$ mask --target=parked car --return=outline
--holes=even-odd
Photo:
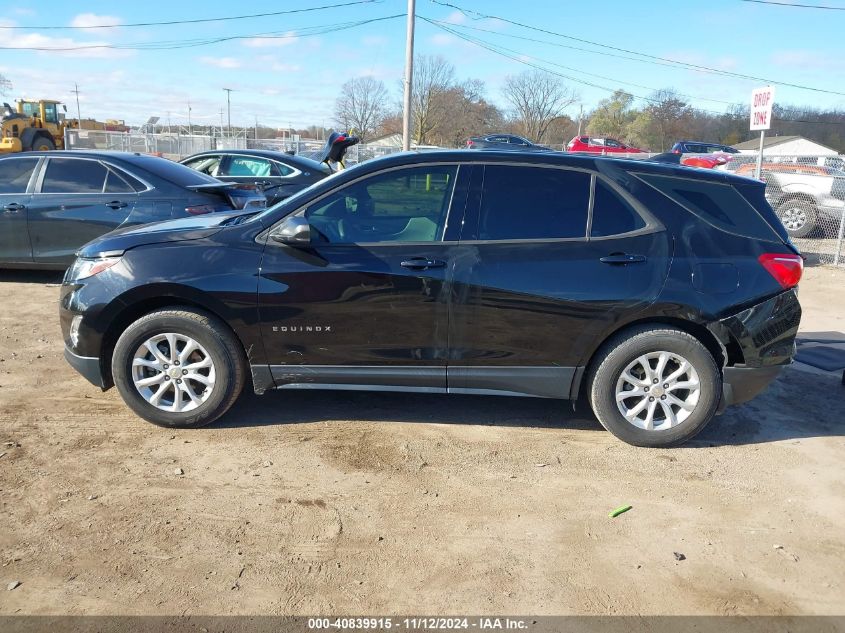
[[[533,143],[525,138],[509,134],[491,134],[481,137],[472,137],[468,139],[466,149],[491,149],[508,150],[539,151],[544,152],[553,151],[551,148]]]
[[[724,166],[729,162],[730,158],[728,155],[718,154],[714,154],[710,155],[699,155],[683,156],[680,160],[680,164],[687,166],[711,169]]]
[[[585,136],[575,136],[567,145],[567,151],[572,152],[598,153],[603,154],[626,153],[644,153],[644,150],[631,146],[611,138],[604,138]]]
[[[329,175],[331,171],[328,165],[305,157],[269,150],[218,150],[198,153],[181,160],[181,164],[223,181],[254,184],[264,192],[268,205],[273,205]]]
[[[87,242],[115,228],[173,218],[246,208],[252,209],[266,207],[265,199],[254,186],[227,184],[166,159],[147,155],[119,152],[50,151],[46,152],[28,152],[0,157],[0,267],[65,269],[73,260],[74,252]]]
[[[710,154],[714,153],[731,154],[738,154],[740,151],[730,146],[720,144],[695,141],[682,140],[675,143],[670,151],[674,153],[685,154]]]
[[[331,176],[266,211],[198,217],[121,230],[88,244],[63,278],[59,314],[69,362],[92,383],[106,389],[114,384],[129,407],[144,419],[169,427],[206,425],[228,411],[247,381],[258,394],[270,389],[324,389],[515,395],[568,399],[587,398],[600,422],[623,441],[642,446],[669,446],[690,439],[723,407],[755,397],[791,361],[801,312],[795,289],[802,272],[802,259],[764,197],[762,183],[726,174],[645,161],[634,162],[560,153],[441,151],[399,154],[366,162]]]
[[[825,227],[829,228],[828,232],[835,236],[845,211],[845,173],[835,168],[797,163],[769,163],[763,162],[761,176],[766,183],[766,196],[791,237],[804,238],[818,232]],[[756,162],[747,162],[738,166],[733,172],[739,175],[753,177],[756,171]]]

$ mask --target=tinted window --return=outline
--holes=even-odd
[[[294,169],[291,167],[282,163],[273,162],[274,171],[273,175],[278,176],[288,176],[294,174]]]
[[[590,175],[584,172],[546,168],[499,166],[486,166],[479,223],[479,239],[490,240],[576,238],[585,237],[589,196]]]
[[[442,239],[457,168],[453,166],[427,166],[393,171],[376,175],[349,185],[321,200],[307,210],[306,215],[319,240],[334,243],[385,242],[424,242]]]
[[[134,189],[119,175],[112,171],[108,170],[104,192],[107,193],[134,193]]]
[[[38,162],[38,158],[15,158],[13,159],[0,160],[0,193],[25,193],[32,173]]]
[[[623,147],[621,143],[613,139],[606,139],[605,143],[607,147],[618,148],[619,148]]]
[[[680,205],[712,225],[729,232],[741,235],[770,241],[777,238],[773,230],[755,210],[751,204],[732,186],[715,182],[646,174],[637,174],[640,178],[666,195]]]
[[[636,211],[632,208],[630,204],[598,178],[596,182],[591,230],[591,236],[598,237],[616,235],[630,232],[645,227],[645,223]]]
[[[164,158],[145,155],[132,155],[121,159],[129,164],[144,170],[180,186],[185,187],[195,185],[220,183],[215,178],[192,169],[186,166]]]
[[[48,163],[41,191],[43,193],[99,193],[103,191],[107,170],[101,163],[93,160],[83,160],[68,158],[51,158]]]

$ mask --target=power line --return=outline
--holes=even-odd
[[[705,66],[653,55],[597,42],[533,26],[498,16],[486,14],[471,10],[440,0],[430,0],[436,4],[457,10],[469,17],[478,16],[472,19],[490,19],[499,20],[523,28],[536,31],[586,44],[642,57],[647,59],[668,63],[698,71],[773,84],[800,89],[841,96],[845,96],[845,92],[834,91],[744,74]]]
[[[616,92],[618,88],[612,88],[567,75],[528,61],[532,59],[552,65],[559,65],[547,60],[543,60],[508,49],[477,38],[470,37],[446,27],[442,26],[435,21],[423,16],[417,16],[438,28],[450,33],[463,40],[519,63],[577,83],[612,93]],[[837,125],[845,125],[845,122],[835,121],[813,121],[805,119],[787,119],[776,117],[776,121],[782,123],[803,123]],[[659,99],[639,95],[625,91],[634,98],[651,103],[659,104],[663,102]],[[696,108],[697,111],[717,116],[723,116],[727,113],[701,108]],[[735,103],[723,102],[733,106],[741,105]]]
[[[796,4],[789,2],[782,2],[771,0],[742,0],[740,1],[762,4],[798,8],[817,9],[828,10],[845,11],[845,7],[837,7],[820,5],[802,4]]]
[[[321,35],[372,23],[404,17],[404,13],[353,22],[348,22],[302,28],[295,32],[278,33],[280,32],[237,35],[206,39],[180,40],[167,40],[142,43],[118,44],[97,44],[55,47],[0,46],[0,50],[9,50],[55,52],[74,51],[98,49],[129,50],[168,50],[209,45],[227,41],[246,39],[294,39],[317,35]]]
[[[249,19],[261,17],[268,17],[310,12],[379,2],[383,0],[356,0],[350,2],[299,9],[274,12],[211,18],[139,23],[121,24],[103,24],[80,27],[76,26],[58,25],[24,26],[17,25],[9,26],[0,26],[0,29],[57,30],[80,29],[84,30],[89,29],[121,28],[159,26],[205,23]]]
[[[611,81],[618,83],[648,90],[656,91],[659,89],[656,88],[589,72],[547,60],[543,60],[529,55],[524,56],[567,70],[581,74]],[[691,99],[701,100],[726,105],[735,105],[735,102],[703,97],[679,92],[675,92],[678,96],[682,96]],[[462,27],[465,25],[455,25],[451,23],[426,18],[422,18],[429,22],[446,30],[450,30],[449,27],[458,26]],[[542,40],[538,40],[531,38],[524,38],[517,36],[513,36],[519,38],[541,43],[556,44]],[[522,55],[523,54],[500,45],[495,45],[501,49],[516,54]],[[494,33],[496,32],[484,29],[473,29]],[[636,61],[644,61],[642,60],[633,60]]]

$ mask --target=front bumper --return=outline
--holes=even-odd
[[[722,397],[718,410],[719,414],[724,411],[726,407],[746,402],[754,398],[765,390],[777,377],[783,369],[784,365],[756,367],[725,367],[723,371],[723,384]]]
[[[65,348],[64,355],[67,362],[92,384],[102,389],[106,388],[101,371],[100,360],[98,357],[86,357],[75,354],[67,345]]]

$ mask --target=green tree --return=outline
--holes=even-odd
[[[611,96],[600,101],[591,115],[587,127],[588,134],[595,136],[606,136],[621,139],[625,139],[627,128],[636,117],[636,113],[632,108],[634,97],[623,90],[616,90]]]

